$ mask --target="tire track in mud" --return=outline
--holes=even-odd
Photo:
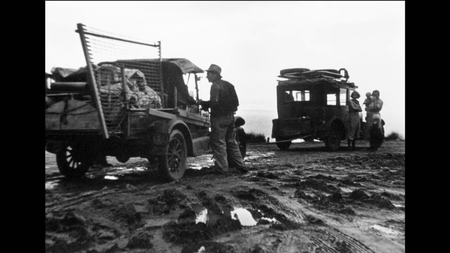
[[[109,190],[105,190],[99,193],[98,191],[93,191],[85,193],[82,193],[74,197],[65,198],[63,201],[52,202],[45,205],[46,211],[50,211],[53,209],[62,208],[62,209],[78,204],[82,202],[86,202],[94,199],[112,194],[118,191],[115,189],[111,189]]]
[[[312,245],[316,248],[313,249],[313,252],[317,252],[315,251],[320,250],[319,252],[323,252],[322,248],[323,249],[325,249],[325,252],[338,253],[340,253],[329,246],[324,242],[318,238],[313,236],[311,239],[313,241]]]
[[[337,253],[345,252],[376,253],[364,244],[356,239],[333,227],[325,224],[323,225],[318,225],[317,232],[322,235],[326,235],[328,241],[333,242],[328,244],[317,236],[312,236],[311,238],[313,246],[321,248],[324,252]],[[279,205],[286,215],[293,222],[310,225],[311,222],[321,224],[323,224],[323,220],[316,218],[317,214],[312,215],[312,212],[307,211],[303,205],[297,202],[281,196],[275,197],[279,201]],[[288,241],[283,241],[283,245],[291,245],[294,241],[291,236],[283,239],[288,239]]]
[[[335,228],[330,226],[327,226],[319,229],[329,237],[331,237],[330,241],[335,245],[333,246],[339,250],[330,252],[348,252],[371,253],[377,253],[372,250],[367,246],[361,242],[354,238]],[[316,237],[312,237],[312,240],[316,241],[320,241],[321,244],[327,244]]]
[[[292,222],[300,224],[305,224],[306,222],[306,218],[305,214],[301,211],[302,212],[295,211],[298,210],[303,210],[304,208],[302,205],[295,200],[291,200],[287,198],[277,195],[276,199],[279,203],[279,206],[281,206],[284,214],[289,218],[290,218]]]
[[[323,221],[329,220],[330,216],[337,215],[347,219],[351,222],[352,218],[356,213],[338,212],[342,210],[350,210],[350,206],[355,206],[365,209],[374,208],[395,211],[389,199],[397,199],[400,203],[404,201],[401,195],[404,183],[404,153],[379,153],[377,154],[360,154],[353,156],[341,156],[323,158],[319,157],[308,160],[285,160],[283,164],[271,165],[265,165],[262,161],[251,160],[253,166],[257,167],[258,173],[247,179],[261,186],[261,190],[267,190],[265,186],[272,185],[271,189],[281,193],[283,188],[292,193],[292,191],[309,192],[317,197],[305,198],[312,206],[304,206],[288,198],[275,194],[271,195],[279,201],[279,207],[276,211],[283,214],[294,222],[299,222],[298,216],[303,217],[303,224],[306,215],[307,223],[305,229],[316,226],[321,227],[309,236],[311,243],[307,252],[326,252],[335,253],[350,252],[375,253],[369,246],[334,227],[339,224],[324,224]],[[360,200],[356,194],[362,191],[369,193],[366,199]],[[287,241],[279,244],[289,248],[291,237],[283,237]],[[397,181],[397,185],[383,182],[388,179]],[[390,193],[385,192],[398,188],[399,192]],[[302,215],[290,215],[299,211]],[[344,192],[341,188],[349,188]],[[317,212],[316,208],[325,212]],[[340,208],[334,210],[335,205]]]
[[[64,209],[76,205],[80,203],[86,202],[102,197],[117,193],[130,193],[135,191],[139,191],[145,189],[150,189],[157,186],[155,185],[149,187],[145,185],[139,187],[128,184],[125,189],[119,189],[115,188],[105,189],[106,187],[100,190],[96,190],[78,194],[73,197],[64,198],[62,201],[60,200],[48,203],[45,203],[46,212],[51,211],[55,209]]]

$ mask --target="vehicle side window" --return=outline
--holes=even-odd
[[[337,94],[335,93],[327,93],[327,105],[331,105],[336,106],[337,104]]]
[[[294,90],[290,91],[286,91],[285,97],[285,101],[287,102],[292,101],[299,102],[310,101],[310,91],[308,90]]]
[[[294,98],[292,94],[292,91],[288,91],[290,90],[286,91],[285,92],[284,97],[284,101],[286,102],[290,102],[294,101]]]
[[[347,103],[348,98],[347,95],[347,89],[340,89],[340,96],[339,101],[341,102],[339,102],[341,106],[345,106]]]

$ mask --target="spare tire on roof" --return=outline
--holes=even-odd
[[[309,70],[311,71],[307,71],[303,72],[303,76],[304,75],[308,78],[316,78],[320,76],[321,75],[320,72],[319,72],[315,70]]]
[[[279,77],[291,79],[302,79],[306,78],[303,74],[289,73],[281,75]]]
[[[289,69],[284,69],[280,71],[280,74],[283,75],[289,73],[301,73],[307,71],[311,70],[310,69],[304,68],[291,68]]]
[[[339,71],[335,69],[316,69],[318,70],[314,70],[312,71],[324,72],[339,73]]]

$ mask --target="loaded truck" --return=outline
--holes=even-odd
[[[210,119],[208,113],[201,110],[196,102],[199,98],[198,82],[199,78],[198,74],[205,72],[186,58],[161,58],[161,43],[145,43],[97,31],[82,24],[78,24],[77,28],[86,62],[86,66],[75,69],[57,67],[52,69],[52,73],[46,73],[46,91],[45,128],[46,150],[55,154],[59,171],[67,178],[81,178],[99,157],[113,156],[120,162],[126,163],[130,157],[146,157],[151,165],[156,165],[162,177],[168,181],[181,179],[187,168],[187,157],[193,157],[209,152]],[[195,84],[195,91],[189,91],[189,80]],[[237,127],[242,125],[243,120],[238,120]],[[156,58],[149,53],[156,51]]]

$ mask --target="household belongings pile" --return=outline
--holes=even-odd
[[[124,93],[127,101],[129,101],[130,105],[135,108],[162,108],[161,100],[158,94],[151,88],[147,84],[144,73],[137,69],[124,69],[126,81],[125,89]],[[98,84],[100,95],[110,95],[121,98],[123,99],[121,73],[120,68],[111,64],[103,64],[100,66],[94,65],[93,67],[96,74],[96,80]],[[52,69],[52,78],[58,82],[87,82],[87,67],[82,67],[77,70],[68,68],[62,68],[58,67]]]

